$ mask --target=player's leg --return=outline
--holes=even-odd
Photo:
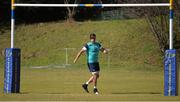
[[[93,81],[94,87],[93,92],[96,94],[98,94],[97,85],[97,81],[99,77],[99,72],[94,72],[93,75],[94,73],[93,77],[94,75]]]
[[[93,78],[95,77],[91,76],[87,82],[83,84],[82,85],[83,89],[88,93],[89,93],[88,88],[88,83],[89,85],[92,81],[93,83]],[[90,73],[92,71],[92,67],[90,63],[87,63]]]
[[[86,83],[87,85],[93,82],[94,75],[93,77],[92,75]]]
[[[94,93],[97,94],[98,94],[97,85],[97,80],[99,77],[99,72],[100,68],[99,67],[99,63],[88,63],[88,67],[90,71],[91,73],[92,71],[93,76],[89,78],[89,79],[86,83],[82,85],[83,89],[88,93],[89,93],[88,88],[88,83],[89,85],[92,81],[93,82],[94,88]]]
[[[93,83],[94,87],[97,87],[97,80],[99,77],[99,73],[95,72],[97,73],[93,73]]]
[[[84,90],[88,93],[89,93],[88,88],[88,84],[92,83],[93,81],[94,76],[91,76],[88,81],[84,84],[82,86]]]
[[[93,92],[96,94],[98,94],[97,85],[97,81],[99,77],[99,72],[100,70],[99,63],[94,63],[94,70],[96,70],[92,73],[94,77],[93,80],[94,87]]]

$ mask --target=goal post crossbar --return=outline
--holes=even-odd
[[[20,7],[142,7],[153,6],[151,7],[156,6],[168,6],[166,7],[170,6],[170,3],[153,3],[149,4],[151,3],[147,4],[149,3],[141,4],[26,4],[20,3],[16,3],[11,6]]]

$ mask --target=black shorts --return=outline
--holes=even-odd
[[[88,63],[87,62],[88,66],[90,72],[95,72],[100,71],[99,63],[97,62],[95,63]]]

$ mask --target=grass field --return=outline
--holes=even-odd
[[[21,94],[3,94],[3,73],[4,57],[3,53],[4,49],[10,47],[10,31],[6,29],[5,33],[0,35],[0,48],[1,52],[0,59],[0,101],[8,101],[12,100],[21,101],[70,101],[107,101],[169,101],[180,101],[180,96],[172,97],[165,97],[163,94],[163,81],[164,83],[163,74],[163,56],[160,52],[158,44],[144,19],[136,19],[134,20],[126,20],[104,21],[94,21],[78,22],[70,24],[65,22],[55,22],[32,24],[24,24],[16,26],[15,45],[16,48],[21,48]],[[112,50],[109,55],[100,54],[101,70],[101,75],[98,86],[100,93],[99,95],[92,94],[92,86],[90,86],[90,94],[85,93],[81,88],[81,84],[85,82],[90,75],[87,69],[85,55],[75,64],[72,63],[74,58],[78,51],[89,39],[89,33],[94,32],[97,34],[97,39],[102,43],[104,47],[111,48]],[[70,66],[64,67],[65,61],[65,52],[64,48],[76,48],[76,49],[68,52],[69,56],[69,62]],[[45,66],[45,68],[32,68],[35,66]],[[110,59],[108,63],[108,55]]]
[[[104,69],[101,71],[101,75],[98,86],[100,93],[99,95],[94,95],[92,92],[92,86],[89,87],[90,91],[91,91],[89,95],[82,90],[81,85],[90,75],[85,68],[77,68],[71,69],[73,68],[55,69],[50,68],[48,69],[33,69],[23,68],[21,72],[21,94],[2,94],[2,83],[1,86],[0,100],[3,101],[7,100],[26,101],[55,101],[59,100],[68,101],[72,100],[75,101],[86,101],[90,100],[103,101],[155,101],[165,101],[180,100],[180,96],[174,97],[165,97],[163,94],[163,72],[159,71],[155,72],[145,71],[130,71],[124,70]],[[1,73],[2,76],[2,70]]]

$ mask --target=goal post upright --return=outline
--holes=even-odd
[[[177,79],[178,73],[177,68],[176,49],[174,49],[173,44],[174,35],[173,34],[173,15],[174,17],[173,4],[174,0],[170,0],[169,3],[170,3],[169,10],[169,48],[170,49],[166,50],[165,54],[164,65],[164,95],[167,96],[177,96],[178,94],[178,77]]]
[[[15,21],[15,5],[14,7],[15,0],[11,0],[11,48],[14,48],[14,35]]]
[[[14,7],[15,0],[11,0],[11,44],[10,42],[11,46],[10,48],[6,48],[5,51],[5,60],[4,77],[4,93],[19,93],[20,91],[20,49],[16,48],[14,48],[14,40],[15,24],[15,5]]]
[[[169,20],[170,18],[169,25],[170,23],[169,28],[169,49],[173,49],[173,18],[174,14],[173,7],[173,0],[170,0],[170,5],[169,10],[170,8],[170,12],[169,16],[170,14]]]

